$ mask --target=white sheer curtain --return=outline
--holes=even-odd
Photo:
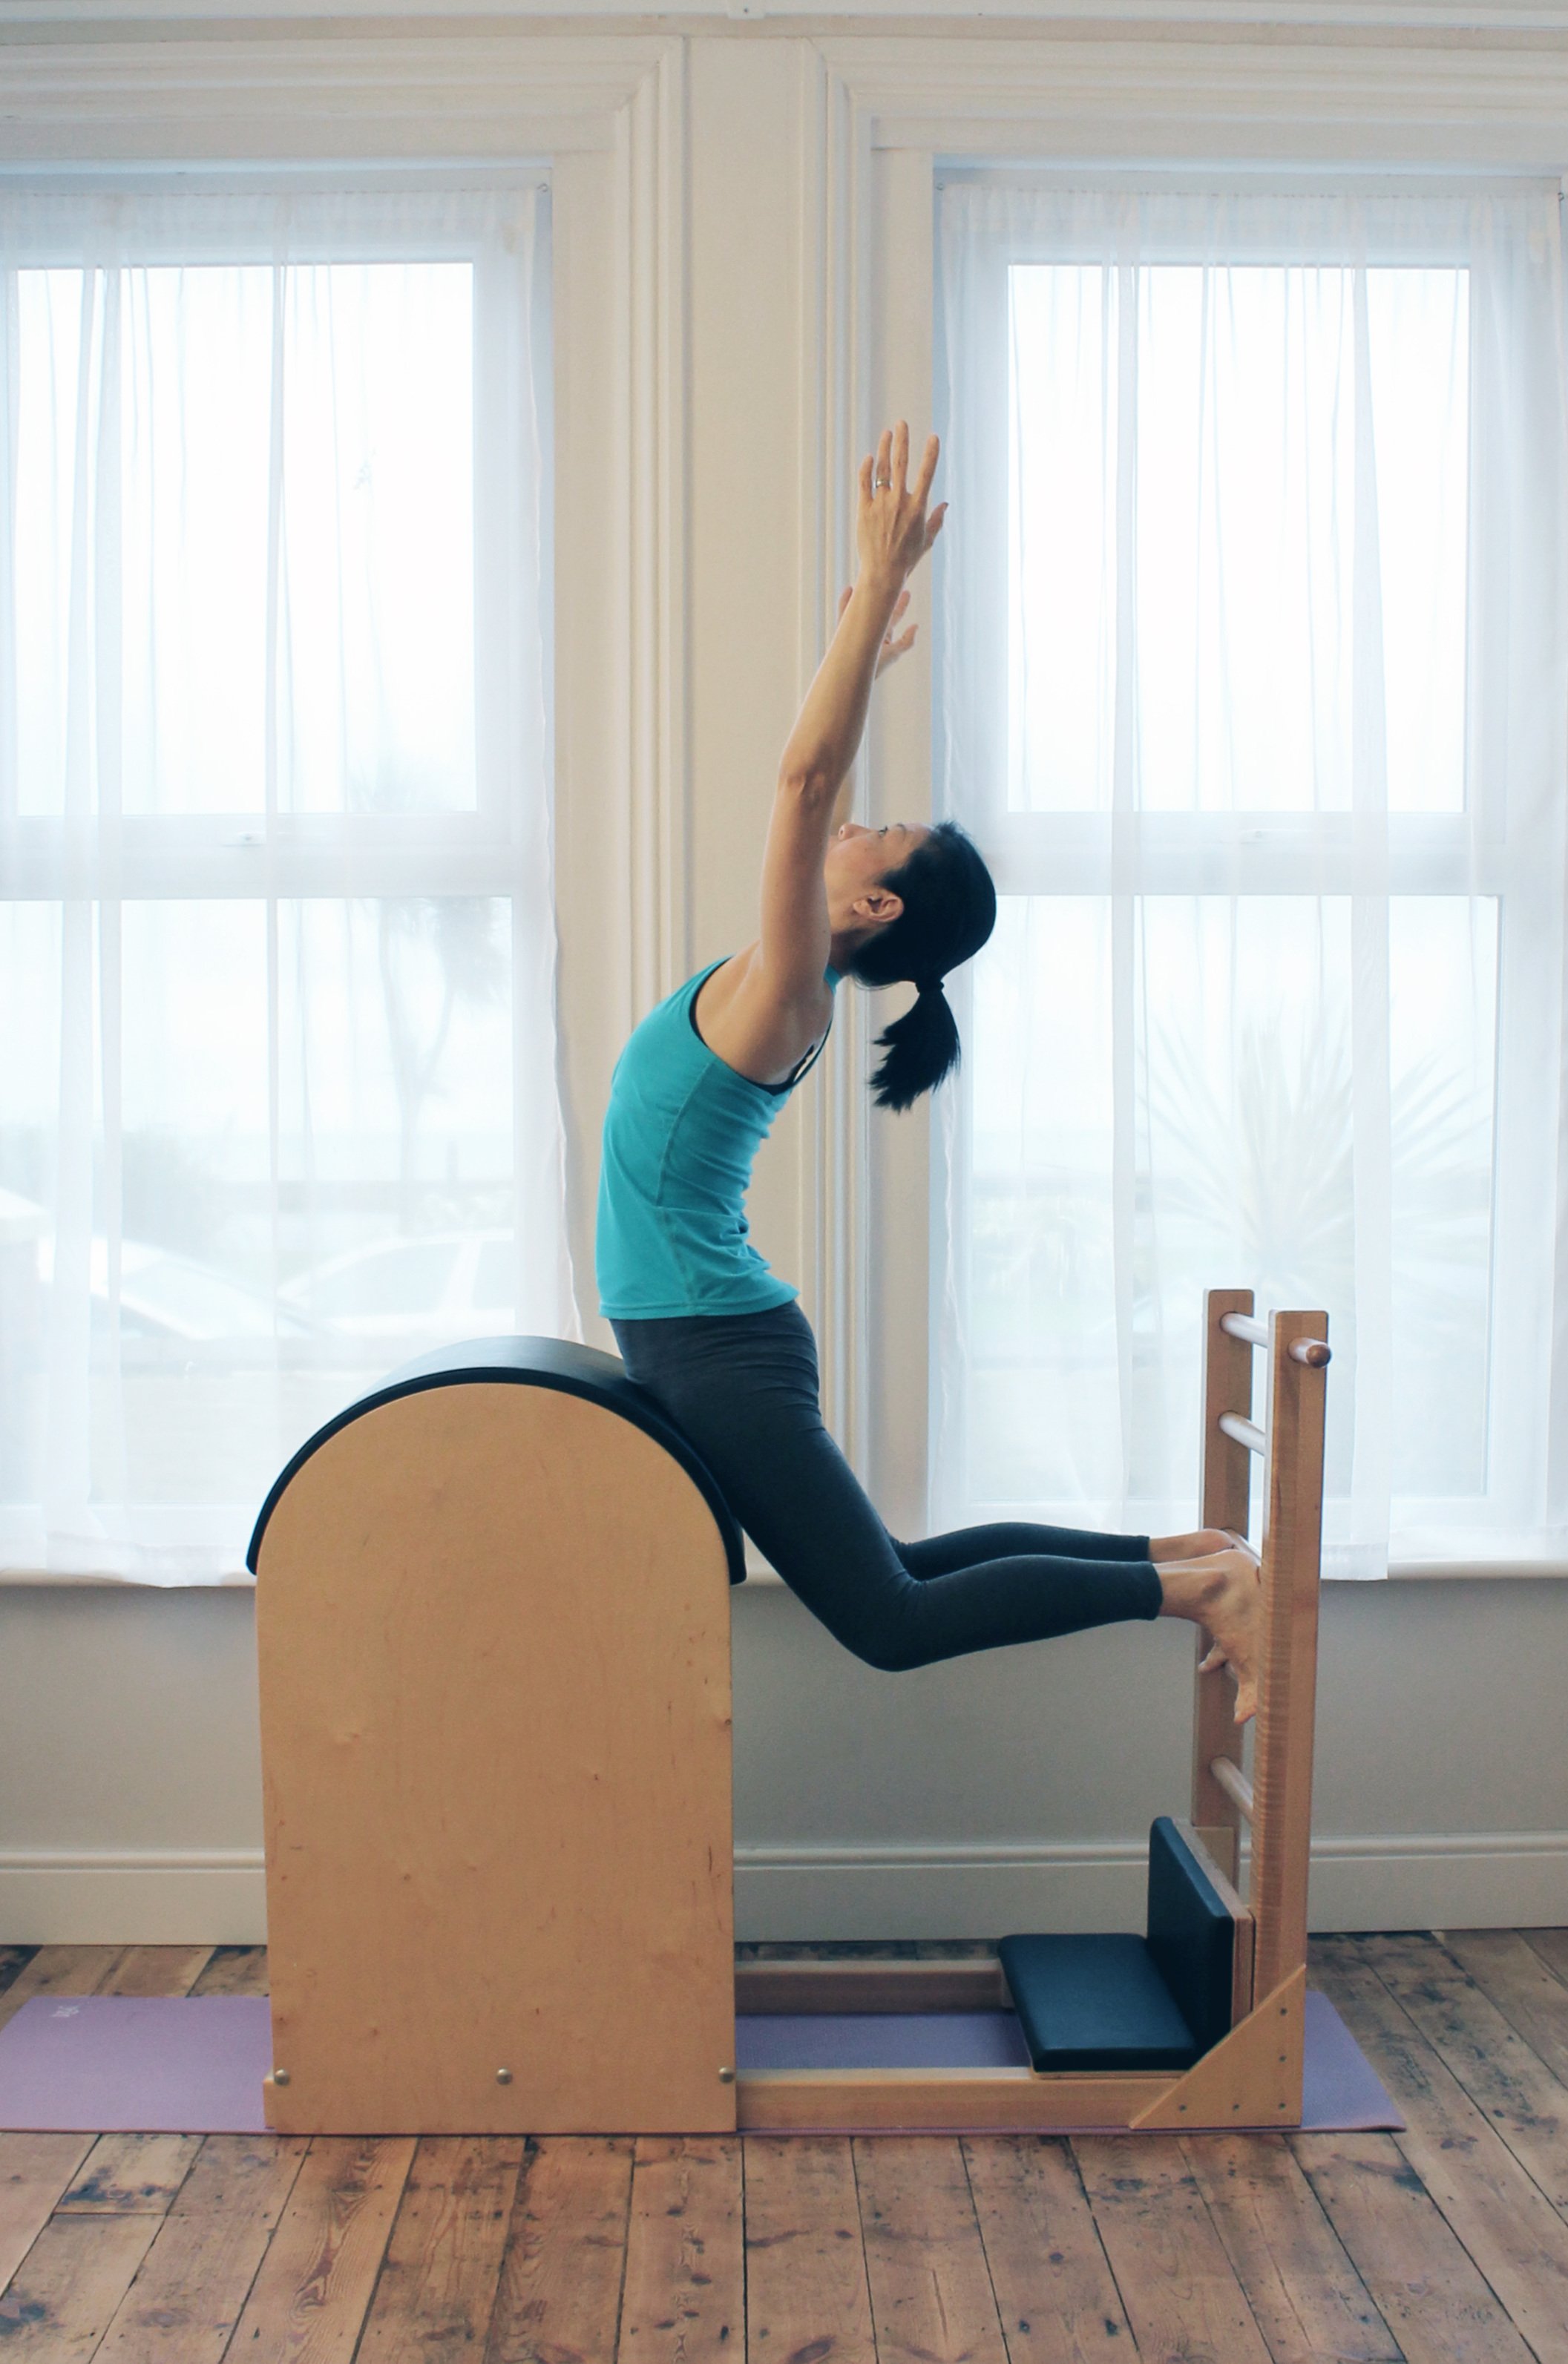
[[[1333,1332],[1327,1566],[1372,1576],[1396,1562],[1568,1558],[1563,1410],[1568,1299],[1562,1250],[1565,747],[1564,388],[1562,254],[1556,184],[1402,193],[1047,187],[981,176],[950,179],[940,196],[938,403],[952,520],[939,548],[939,804],[971,828],[994,863],[1002,900],[996,936],[969,976],[964,1085],[948,1098],[941,1136],[932,1515],[942,1524],[1012,1512],[1152,1532],[1186,1522],[1194,1503],[1202,1288],[1250,1284],[1263,1303],[1327,1307]]]
[[[174,1582],[235,1576],[259,1500],[287,1454],[346,1398],[422,1346],[486,1331],[574,1329],[554,1065],[550,806],[549,197],[530,185],[291,194],[211,189],[15,190],[0,196],[0,953],[6,1046],[0,1066],[0,1567]]]

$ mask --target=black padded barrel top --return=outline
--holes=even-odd
[[[246,1554],[246,1566],[255,1573],[261,1543],[273,1511],[299,1468],[328,1439],[369,1411],[400,1398],[447,1386],[489,1382],[539,1387],[574,1395],[604,1407],[643,1431],[666,1450],[692,1478],[711,1511],[724,1544],[731,1584],[745,1579],[742,1533],[711,1476],[684,1435],[669,1421],[652,1396],[631,1380],[616,1355],[573,1342],[541,1336],[485,1337],[440,1348],[408,1363],[329,1420],[295,1454],[273,1485],[258,1516]]]

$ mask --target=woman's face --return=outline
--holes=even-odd
[[[844,908],[873,895],[883,878],[899,868],[931,833],[928,826],[898,822],[874,828],[846,820],[830,840],[824,863],[824,880],[831,907]]]

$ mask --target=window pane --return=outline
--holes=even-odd
[[[93,1112],[91,1239],[57,1271],[57,1108],[62,960],[58,906],[0,906],[0,991],[46,1018],[0,1066],[0,1300],[6,1313],[4,1500],[39,1500],[46,1366],[43,1321],[55,1281],[82,1289],[92,1340],[93,1499],[150,1503],[259,1503],[277,1469],[309,1432],[375,1376],[425,1346],[474,1333],[473,1307],[455,1285],[476,1237],[491,1241],[515,1220],[512,1117],[513,1021],[510,906],[487,900],[282,903],[272,944],[262,902],[148,902],[123,912],[123,1076],[118,1135],[106,1132],[100,1086]],[[117,1275],[103,1210],[116,1187],[123,1211]],[[100,942],[86,979],[89,1012],[105,955]]]
[[[1146,898],[1128,905],[1123,938],[1103,898],[1004,898],[995,936],[978,962],[968,1068],[972,1093],[969,1498],[974,1507],[1012,1502],[1104,1515],[1122,1497],[1161,1508],[1191,1499],[1203,1290],[1226,1278],[1255,1287],[1260,1304],[1327,1306],[1339,1352],[1330,1397],[1329,1494],[1350,1489],[1358,1313],[1369,1278],[1392,1264],[1394,1494],[1408,1500],[1480,1496],[1486,1484],[1497,914],[1488,900],[1394,898],[1385,940],[1354,948],[1349,899]],[[1386,1025],[1392,1167],[1359,1171],[1352,1054],[1361,1029],[1375,1043]],[[1120,986],[1132,1010],[1126,1063],[1113,1058],[1112,1020]],[[1117,1261],[1133,1278],[1125,1306],[1116,1299]],[[1361,1071],[1376,1078],[1383,1063],[1367,1053]]]
[[[62,810],[72,699],[77,766],[97,760],[97,790],[132,813],[262,812],[272,763],[280,812],[442,811],[474,806],[472,273],[466,261],[350,264],[19,271],[17,571],[29,589],[18,617],[18,734],[21,809]],[[120,465],[89,475],[79,456],[116,436]],[[118,697],[84,736],[84,719],[118,681]]]
[[[1015,810],[1104,811],[1117,799],[1159,812],[1339,810],[1383,802],[1394,811],[1457,811],[1464,802],[1470,279],[1462,269],[1148,265],[1134,271],[1061,263],[1011,267],[1010,804]]]

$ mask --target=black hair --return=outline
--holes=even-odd
[[[940,1082],[958,1064],[961,1049],[955,1018],[941,987],[942,976],[978,952],[992,932],[996,913],[995,887],[984,861],[970,839],[955,822],[938,823],[901,865],[879,882],[899,894],[904,907],[897,919],[875,931],[850,959],[849,973],[873,987],[908,979],[919,987],[915,1003],[876,1039],[885,1055],[870,1083],[876,1104],[902,1111]]]

